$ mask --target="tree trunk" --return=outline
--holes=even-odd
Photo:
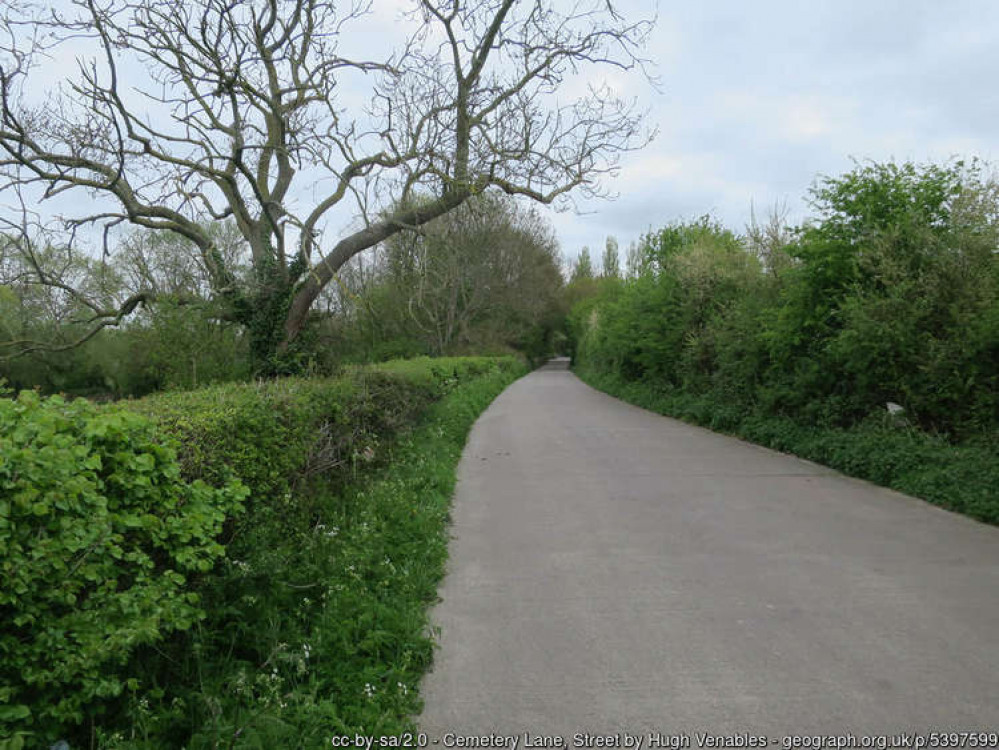
[[[298,284],[290,298],[284,321],[282,336],[274,351],[282,356],[305,328],[311,307],[322,290],[333,278],[342,266],[355,255],[373,246],[404,229],[419,226],[450,211],[460,205],[471,196],[471,191],[464,186],[453,189],[431,203],[401,210],[344,238],[314,267],[308,271],[304,281]]]
[[[255,289],[240,312],[239,321],[246,327],[249,338],[251,365],[254,374],[266,377],[293,373],[298,369],[290,354],[289,345],[292,340],[286,340],[284,323],[288,317],[292,298],[292,286],[283,270],[275,263],[263,263],[254,269]]]

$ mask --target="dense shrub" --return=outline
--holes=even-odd
[[[380,733],[405,724],[404,717],[415,709],[417,680],[431,657],[424,612],[442,568],[446,539],[443,529],[453,469],[464,433],[487,399],[462,412],[459,428],[434,422],[412,433],[446,395],[486,389],[490,398],[524,370],[514,358],[421,359],[350,369],[341,378],[318,380],[289,379],[247,386],[222,386],[188,394],[163,394],[135,404],[190,446],[180,456],[190,475],[213,476],[222,466],[231,465],[254,491],[246,510],[225,535],[227,557],[199,586],[209,616],[198,628],[136,655],[131,665],[145,687],[128,695],[104,724],[110,747],[312,746],[339,732]]]
[[[235,326],[212,320],[203,309],[177,305],[164,300],[121,328],[107,328],[80,346],[59,351],[39,351],[0,362],[0,377],[5,377],[16,389],[38,388],[43,392],[106,398],[139,397],[162,389],[193,388],[219,382],[245,380],[250,373],[246,339]],[[28,337],[65,344],[81,337],[86,329],[78,324],[55,325],[40,318],[31,323],[40,330],[29,329]],[[0,285],[0,320],[5,313],[4,297],[13,293]],[[11,335],[0,326],[0,338]]]
[[[959,163],[947,167],[903,165],[867,165],[837,179],[826,179],[812,193],[820,219],[801,230],[787,250],[797,261],[779,281],[779,299],[763,326],[771,360],[768,396],[775,407],[811,417],[821,414],[840,424],[854,423],[888,401],[900,402],[923,427],[959,435],[996,427],[998,415],[995,384],[999,331],[993,324],[999,304],[999,230],[995,184],[983,179],[977,164],[966,168]]]
[[[104,407],[29,394],[0,402],[0,485],[3,491],[0,537],[5,585],[0,610],[8,626],[1,637],[4,708],[0,712],[0,739],[17,728],[44,730],[28,746],[62,737],[74,746],[145,747],[285,746],[305,730],[317,740],[332,731],[400,726],[415,705],[415,686],[431,655],[423,611],[443,566],[447,496],[464,432],[488,399],[464,408],[456,424],[438,423],[408,437],[433,404],[454,391],[494,394],[524,370],[515,358],[423,359],[350,369],[339,378],[282,380],[163,394]],[[379,700],[371,701],[363,688],[378,684]]]
[[[460,380],[509,364],[489,358],[451,358],[431,359],[426,357],[351,368],[341,376],[328,378],[285,378],[246,384],[227,383],[192,391],[159,393],[128,404],[126,408],[149,416],[180,443],[179,456],[186,477],[218,482],[230,470],[250,487],[254,506],[280,500],[310,475],[353,467],[363,455],[373,457],[379,438],[411,423],[430,403],[442,396]]]
[[[81,400],[68,403],[58,396],[43,399],[33,392],[22,392],[17,399],[0,399],[0,565],[5,584],[0,592],[0,676],[0,736],[25,731],[50,741],[60,725],[82,722],[85,708],[95,700],[120,695],[129,679],[121,667],[137,646],[157,641],[172,630],[186,629],[206,615],[189,584],[188,576],[210,570],[224,550],[216,540],[224,519],[236,512],[247,491],[238,483],[224,483],[220,489],[182,479],[174,450],[162,443],[152,423],[138,415],[101,409]]]
[[[581,303],[570,316],[580,362],[590,369],[726,400],[733,409],[786,415],[811,423],[844,427],[862,421],[891,401],[903,405],[909,419],[925,429],[957,439],[998,429],[999,415],[999,190],[977,164],[944,166],[864,165],[841,177],[823,179],[811,193],[818,216],[759,259],[730,232],[709,219],[675,223],[642,239],[642,273],[614,292]]]
[[[663,396],[669,412],[719,429],[750,431],[745,425],[775,419],[809,429],[847,434],[869,447],[878,445],[869,425],[884,417],[889,401],[903,406],[906,427],[921,430],[928,443],[895,443],[922,457],[943,444],[994,441],[999,425],[999,185],[977,163],[945,165],[867,164],[839,177],[821,179],[810,195],[817,216],[802,227],[771,233],[769,246],[741,239],[709,219],[674,223],[643,238],[639,249],[638,276],[577,303],[569,317],[577,366],[584,376],[622,388],[633,383],[638,397]],[[970,487],[941,491],[949,470],[920,457],[912,466],[936,466],[933,483],[923,479],[904,485],[942,504],[994,521],[995,508],[968,495],[988,493],[994,479],[986,470]],[[894,486],[899,476],[915,476],[899,462],[875,451],[869,461],[838,448],[827,456],[825,442],[815,455],[842,468]],[[883,476],[874,465],[882,459],[893,469]],[[796,451],[806,450],[799,435],[789,440]],[[968,454],[995,463],[995,454],[973,452]]]

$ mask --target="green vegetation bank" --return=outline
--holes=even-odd
[[[447,552],[446,525],[455,469],[467,432],[487,403],[527,369],[515,357],[403,360],[350,369],[339,378],[287,379],[164,394],[106,407],[28,392],[0,400],[0,563],[5,583],[0,599],[0,748],[45,747],[62,738],[74,748],[320,748],[335,734],[394,734],[412,728],[410,716],[420,709],[416,686],[433,653],[426,612],[435,595]]]
[[[816,218],[801,228],[787,229],[777,219],[741,237],[708,218],[672,224],[646,235],[629,256],[628,278],[577,273],[567,292],[577,296],[569,320],[576,370],[588,383],[639,405],[809,458],[994,524],[999,521],[999,186],[978,163],[945,165],[865,164],[840,177],[821,180],[810,195]]]

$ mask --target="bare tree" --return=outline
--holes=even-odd
[[[409,319],[418,328],[434,353],[446,353],[456,344],[469,344],[473,338],[473,328],[481,330],[489,322],[509,338],[515,338],[524,326],[537,323],[553,300],[561,283],[558,244],[549,225],[532,212],[523,210],[512,198],[480,196],[415,231],[400,232],[387,243],[388,279],[405,303]]]
[[[793,241],[793,235],[787,223],[789,209],[785,202],[775,203],[769,210],[764,223],[759,223],[756,218],[755,207],[751,206],[750,221],[746,228],[745,240],[748,251],[758,259],[768,274],[776,276],[785,268],[793,263],[793,258],[787,254],[786,247]]]
[[[412,30],[406,43],[385,59],[367,60],[343,52],[367,9],[323,0],[74,0],[64,12],[13,0],[0,23],[0,192],[36,189],[40,201],[70,192],[75,209],[58,219],[70,245],[83,227],[113,228],[124,223],[179,234],[197,246],[215,294],[231,318],[247,326],[259,361],[285,349],[302,330],[314,301],[348,259],[405,228],[423,225],[490,187],[548,204],[572,192],[596,193],[621,152],[647,143],[639,110],[596,82],[577,98],[566,97],[563,85],[595,67],[645,71],[640,51],[652,22],[626,22],[606,0],[580,0],[564,12],[541,0],[417,0],[407,18]],[[28,96],[40,62],[88,44],[93,57],[77,57],[77,69],[57,94],[40,103]],[[205,221],[220,222],[231,217],[250,248],[252,275],[241,279],[230,269]],[[352,200],[359,227],[333,239],[323,236],[330,211]],[[341,93],[367,89],[367,105],[349,110]],[[434,196],[430,201],[408,201],[416,191]],[[121,308],[95,323],[122,320]]]
[[[72,349],[88,340],[105,327],[119,324],[148,298],[146,291],[130,295],[121,294],[122,283],[117,270],[89,257],[75,255],[70,248],[53,242],[50,234],[23,205],[19,223],[0,218],[0,288],[10,300],[16,300],[16,313],[6,308],[0,324],[0,355],[8,348],[24,354],[40,350],[61,351]],[[37,335],[39,329],[47,332],[43,339]]]
[[[212,307],[211,276],[198,247],[185,238],[174,234],[141,229],[129,234],[117,246],[113,264],[123,277],[128,288],[149,290],[153,299],[169,298],[173,302],[206,302]],[[247,244],[232,220],[224,222],[213,222],[205,225],[204,229],[212,238],[226,268],[239,279],[245,278],[249,265]]]

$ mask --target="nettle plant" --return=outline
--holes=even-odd
[[[0,597],[0,736],[37,732],[38,739],[53,739],[60,727],[81,723],[95,700],[117,695],[127,687],[138,688],[120,669],[136,646],[155,642],[171,631],[188,628],[205,615],[188,583],[188,576],[211,569],[225,549],[215,540],[227,516],[238,511],[248,492],[236,479],[217,489],[200,481],[184,482],[173,447],[163,444],[152,422],[136,414],[98,407],[80,399],[69,403],[57,395],[46,399],[33,392],[22,392],[16,399],[0,397],[0,573],[4,581]]]

